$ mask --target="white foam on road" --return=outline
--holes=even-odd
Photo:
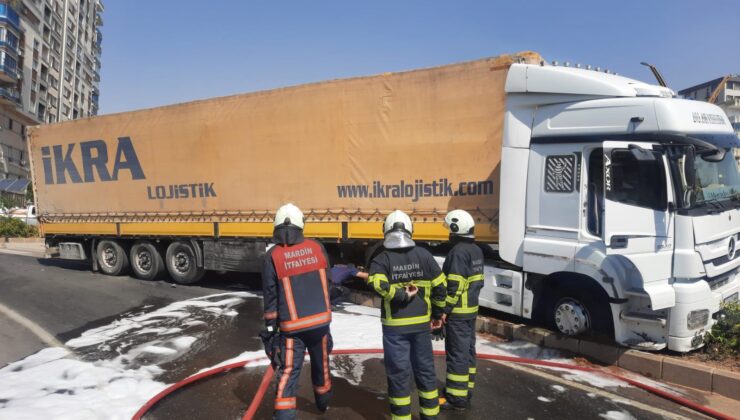
[[[625,411],[608,411],[607,413],[599,414],[599,417],[609,420],[635,420],[635,417],[629,413]]]
[[[155,379],[164,372],[158,365],[184,356],[208,329],[202,327],[225,317],[232,317],[233,308],[254,295],[243,292],[237,292],[203,297],[174,303],[152,312],[129,315],[104,326],[86,331],[79,337],[68,341],[65,345],[84,354],[105,354],[109,356],[94,360],[79,360],[67,348],[51,347],[0,369],[0,419],[83,419],[129,419],[148,400],[168,385]],[[137,337],[138,345],[132,345],[132,337]],[[148,334],[152,336],[148,340],[140,341]]]
[[[0,369],[0,419],[32,419],[43,418],[66,419],[128,419],[148,400],[168,385],[157,380],[163,372],[159,365],[187,355],[215,321],[231,319],[237,313],[236,306],[257,295],[243,292],[207,296],[174,303],[150,312],[131,314],[104,326],[86,331],[79,337],[68,341],[66,345],[81,352],[92,349],[106,355],[97,360],[76,360],[68,350],[61,348],[50,348]],[[335,349],[382,349],[382,331],[379,309],[345,303],[340,312],[334,312],[331,328]],[[481,353],[540,359],[575,364],[572,360],[564,358],[560,352],[543,348],[523,341],[497,342],[478,337],[477,350]],[[361,382],[367,360],[381,355],[338,356],[332,357],[332,373],[354,384]],[[600,374],[548,368],[562,373],[564,378],[602,388],[629,386],[623,382]],[[256,360],[248,366],[268,365],[262,350],[246,352],[201,371],[247,360]],[[611,411],[601,416],[610,419],[624,419],[625,412]],[[434,341],[433,345],[436,350],[444,350],[444,341]],[[560,385],[552,385],[552,389],[560,394],[567,389]],[[537,399],[542,402],[553,402],[552,398],[542,396]]]
[[[119,364],[108,361],[100,361],[93,363],[80,361],[70,357],[69,351],[61,348],[47,348],[21,361],[13,363],[0,370],[0,399],[5,400],[0,406],[0,419],[129,419],[139,406],[143,404],[148,398],[164,389],[165,385],[152,379],[163,371],[155,366],[146,366],[135,369],[127,369]]]

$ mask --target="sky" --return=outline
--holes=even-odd
[[[104,0],[100,114],[105,114],[318,81],[435,66],[527,50],[537,51],[548,61],[590,64],[654,84],[653,75],[639,62],[646,61],[656,65],[671,88],[677,91],[729,73],[740,73],[740,4],[737,0],[675,1],[653,0],[579,0],[475,1],[399,0],[345,1],[215,0]]]

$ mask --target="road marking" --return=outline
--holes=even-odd
[[[0,311],[5,315],[17,323],[25,327],[44,343],[51,347],[58,347],[67,348],[51,334],[34,322],[1,303],[0,304]]]
[[[526,372],[533,375],[541,377],[550,381],[557,382],[580,390],[598,395],[616,402],[631,406],[663,417],[664,418],[678,420],[688,420],[691,418],[655,407],[612,393],[600,388],[597,388],[573,381],[568,380],[556,375],[551,374],[536,368],[524,366],[520,364],[499,361],[487,360],[496,363],[502,364],[512,368]],[[700,416],[702,414],[689,410],[692,416]],[[679,409],[686,410],[684,406],[679,406]]]

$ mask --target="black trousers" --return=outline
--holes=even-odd
[[[439,411],[439,396],[437,386],[437,380],[434,367],[434,359],[430,331],[406,334],[384,334],[383,339],[384,359],[387,377],[390,407],[393,420],[411,420],[411,405],[410,382],[412,371],[414,376],[419,397],[420,413],[421,419],[435,419]]]
[[[329,355],[333,345],[329,327],[325,327],[289,335],[281,335],[280,339],[278,365],[276,371],[278,382],[274,406],[275,412],[274,419],[296,419],[296,400],[297,388],[306,349],[310,357],[312,382],[314,386],[314,394],[317,408],[322,411],[327,408],[331,395],[331,380],[329,368]]]
[[[447,375],[445,392],[447,400],[454,405],[460,405],[466,403],[474,388],[476,370],[475,329],[475,318],[469,319],[463,319],[448,317],[446,325],[446,337],[445,341],[446,359],[446,369]]]

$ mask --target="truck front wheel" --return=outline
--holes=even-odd
[[[195,251],[189,243],[179,241],[175,241],[169,245],[166,254],[166,267],[170,275],[175,282],[181,284],[192,284],[197,282],[202,278],[205,273],[205,268],[197,266],[196,255]]]
[[[548,313],[550,328],[563,334],[574,336],[585,334],[603,333],[607,335],[611,333],[611,317],[608,303],[578,290],[555,290],[551,297]]]
[[[147,241],[138,241],[131,247],[130,256],[130,260],[133,273],[138,278],[145,280],[151,280],[155,279],[161,275],[165,268],[163,259],[156,247],[151,243]]]
[[[101,240],[97,246],[96,255],[99,267],[102,272],[108,275],[116,276],[126,274],[129,268],[129,261],[127,253],[118,242],[111,240]]]
[[[552,321],[556,330],[564,334],[573,336],[582,334],[592,329],[592,317],[588,307],[585,303],[576,298],[566,296],[561,298],[555,303],[552,314]]]

